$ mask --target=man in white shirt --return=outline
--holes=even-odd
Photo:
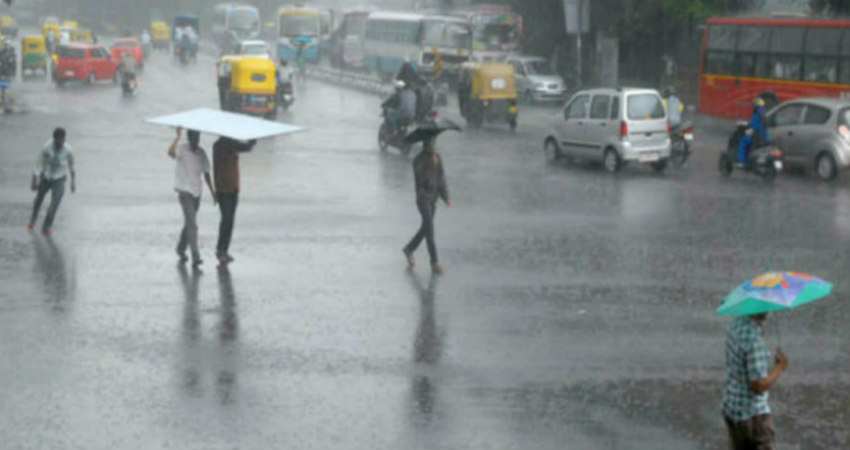
[[[177,128],[176,136],[168,150],[168,155],[176,161],[174,188],[178,195],[179,202],[184,215],[184,224],[176,250],[181,262],[186,262],[188,259],[185,253],[188,246],[191,250],[193,266],[199,266],[202,262],[198,247],[198,241],[197,212],[200,206],[200,201],[203,187],[201,180],[202,175],[215,203],[216,199],[210,176],[211,166],[204,149],[199,146],[200,132],[192,130],[187,131],[187,142],[177,147],[182,133],[182,128]]]
[[[71,180],[71,192],[75,192],[75,182],[74,161],[72,148],[65,141],[66,131],[62,128],[56,128],[53,133],[53,138],[44,145],[39,155],[38,163],[34,169],[30,188],[37,193],[34,203],[30,221],[27,227],[29,231],[34,230],[36,220],[42,203],[48,191],[51,191],[51,202],[46,216],[42,226],[42,233],[48,236],[52,233],[52,224],[64,193],[66,180],[69,173]]]

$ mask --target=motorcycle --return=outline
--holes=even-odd
[[[690,143],[694,140],[693,129],[693,125],[689,122],[685,122],[671,129],[670,133],[671,145],[671,160],[675,167],[682,167],[690,156]]]
[[[726,151],[721,154],[718,161],[718,171],[725,177],[730,176],[735,169],[761,176],[764,181],[772,182],[783,168],[783,155],[780,149],[768,142],[758,145],[754,142],[751,149],[748,153],[747,161],[743,165],[737,164],[738,158],[738,147],[740,140],[744,138],[749,127],[748,122],[739,122],[728,142]]]
[[[391,121],[392,111],[390,108],[383,108],[382,116],[384,119],[379,129],[378,136],[378,141],[379,147],[382,152],[386,152],[389,146],[399,149],[403,155],[409,155],[412,145],[405,140],[409,127],[405,124],[399,124],[398,130],[394,127]]]
[[[291,79],[281,83],[278,87],[278,104],[282,107],[284,111],[287,111],[288,109],[295,101],[293,85]]]
[[[122,74],[121,86],[123,95],[128,96],[133,95],[137,88],[137,81],[136,74],[131,72],[126,72]]]

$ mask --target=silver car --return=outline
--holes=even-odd
[[[835,98],[802,98],[781,104],[770,111],[767,115],[767,122],[770,140],[783,152],[785,165],[807,169],[814,168],[820,178],[827,180],[835,179],[840,170],[850,169],[850,100]]]
[[[556,101],[561,102],[565,100],[567,88],[563,79],[552,70],[548,61],[541,57],[525,56],[513,56],[506,59],[507,63],[513,65],[515,71],[516,89],[519,96],[528,103],[547,101]]]
[[[651,165],[653,169],[659,172],[664,170],[670,157],[671,147],[666,110],[658,91],[651,89],[621,88],[605,88],[578,91],[563,108],[562,115],[552,125],[543,142],[548,161],[553,161],[562,157],[570,159],[576,158],[602,162],[607,171],[616,173],[625,163],[634,162]]]

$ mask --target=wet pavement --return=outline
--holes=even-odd
[[[660,175],[633,166],[612,177],[593,165],[545,165],[541,145],[543,125],[555,112],[544,108],[524,109],[516,134],[501,125],[442,137],[439,142],[455,207],[437,210],[437,240],[447,275],[431,278],[423,245],[414,272],[406,271],[401,248],[418,226],[409,159],[393,151],[383,156],[377,149],[378,99],[316,82],[299,87],[297,104],[279,120],[307,126],[308,132],[264,141],[241,159],[242,189],[229,270],[212,262],[219,213],[205,194],[199,217],[204,264],[200,272],[178,266],[173,250],[182,218],[172,188],[173,162],[164,154],[174,132],[142,123],[142,118],[217,103],[213,59],[203,54],[197,65],[184,68],[158,53],[141,76],[138,96],[124,99],[112,83],[58,88],[37,80],[17,87],[31,111],[0,118],[0,438],[8,448],[111,448],[724,449],[726,435],[721,416],[725,319],[712,314],[724,295],[743,280],[771,268],[812,272],[836,284],[832,298],[778,316],[781,337],[769,323],[768,345],[782,344],[792,363],[772,393],[780,449],[835,449],[850,446],[850,311],[846,273],[850,240],[850,193],[846,176],[831,184],[803,175],[782,176],[773,186],[739,174],[725,181],[714,170],[716,151],[725,141],[722,127],[708,121],[687,167]],[[37,150],[59,124],[66,127],[77,155],[78,191],[65,197],[51,239],[25,231],[33,195],[27,186]]]

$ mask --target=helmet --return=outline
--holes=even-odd
[[[761,97],[756,97],[758,98],[754,99],[753,104],[756,107],[764,107],[766,103],[765,104],[765,100]]]
[[[393,84],[393,85],[396,90],[402,90],[406,87],[406,83],[404,81],[400,80],[395,80]]]

